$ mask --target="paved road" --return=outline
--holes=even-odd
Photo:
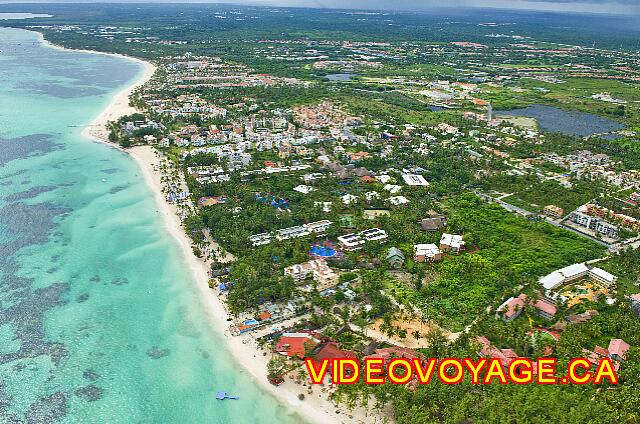
[[[478,191],[474,191],[474,193],[486,201],[492,202],[498,204],[508,211],[511,212],[515,212],[522,215],[526,217],[533,216],[533,213],[506,202],[500,199],[501,198],[496,198]]]
[[[545,221],[552,225],[572,232],[578,235],[588,239],[597,243],[603,246],[611,249],[612,245],[605,242],[589,235],[579,231],[573,228],[551,219],[545,216]]]
[[[515,212],[526,217],[534,216],[535,214],[504,201],[499,198],[495,198],[489,195],[476,191],[473,192],[486,201],[493,202],[501,206],[509,212]],[[546,222],[556,227],[570,231],[580,236],[588,239],[608,248],[612,251],[617,251],[616,245],[611,245],[603,241],[558,222],[553,220],[548,217],[544,217]]]

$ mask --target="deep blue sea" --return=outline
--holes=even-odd
[[[151,193],[134,161],[124,153],[80,136],[83,126],[99,114],[112,96],[136,78],[141,71],[137,63],[112,56],[59,50],[44,46],[33,32],[0,27],[0,423],[287,423],[300,422],[244,373],[238,374],[237,365],[212,327],[203,302],[174,240],[166,233]],[[214,398],[218,389],[241,395],[240,400],[219,401]]]

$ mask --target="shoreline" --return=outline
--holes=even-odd
[[[307,391],[310,385],[302,386],[289,379],[277,387],[270,384],[267,379],[267,366],[270,356],[250,343],[254,341],[250,334],[242,336],[232,336],[228,328],[226,305],[209,286],[208,264],[203,260],[196,257],[192,249],[192,242],[183,229],[177,205],[168,203],[163,196],[160,167],[160,156],[152,146],[136,146],[124,149],[108,141],[107,122],[116,120],[122,116],[137,112],[135,108],[129,105],[129,97],[132,92],[149,81],[157,69],[151,62],[124,55],[77,49],[68,49],[47,41],[41,32],[33,31],[38,34],[42,43],[47,47],[63,50],[115,56],[140,63],[143,67],[142,73],[132,84],[116,93],[102,112],[98,115],[82,130],[81,135],[93,141],[102,143],[126,153],[135,160],[143,176],[144,182],[153,194],[155,204],[165,227],[180,249],[205,303],[211,324],[220,337],[224,339],[226,346],[235,362],[259,384],[261,389],[270,394],[290,413],[302,418],[308,423],[325,424],[329,423],[358,424],[386,422],[377,410],[368,415],[368,408],[358,407],[351,411],[342,405],[337,406],[329,398],[325,387],[314,387],[313,394]],[[299,393],[305,393],[304,401],[298,398]]]
[[[211,323],[217,332],[225,341],[226,347],[236,362],[257,381],[261,388],[279,400],[282,406],[303,418],[309,423],[324,424],[330,423],[357,424],[374,422],[375,410],[372,416],[367,416],[365,408],[356,408],[351,412],[341,405],[337,407],[319,387],[314,387],[313,395],[309,395],[305,386],[299,385],[287,378],[283,384],[277,387],[270,384],[267,379],[267,365],[270,355],[263,356],[263,351],[256,348],[250,333],[243,336],[232,336],[228,328],[227,311],[224,303],[209,286],[208,266],[205,261],[196,257],[191,250],[192,243],[183,229],[178,214],[178,207],[165,201],[162,191],[161,176],[159,170],[160,156],[152,146],[135,146],[125,150],[139,165],[146,183],[153,192],[156,205],[168,231],[177,242],[181,250],[209,312]],[[305,394],[304,400],[297,399],[300,392]],[[341,409],[339,415],[334,412]]]
[[[37,34],[41,43],[46,47],[59,50],[112,56],[127,60],[133,61],[141,65],[142,69],[141,73],[135,81],[130,85],[119,91],[110,101],[104,109],[85,126],[81,133],[83,137],[89,138],[95,141],[105,143],[112,147],[121,150],[125,150],[114,144],[109,142],[108,137],[109,132],[106,127],[109,121],[114,121],[123,116],[138,112],[137,109],[129,105],[129,97],[134,91],[148,82],[154,74],[157,68],[153,63],[134,57],[116,53],[109,53],[83,49],[70,49],[53,43],[45,39],[43,34],[37,31],[27,30]]]

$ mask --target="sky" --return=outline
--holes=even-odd
[[[332,8],[377,9],[400,10],[414,10],[418,11],[436,7],[471,8],[496,8],[526,10],[613,14],[624,15],[640,15],[640,0],[445,0],[306,0],[101,0],[101,2],[167,2],[184,3],[195,2],[228,3],[262,5]],[[57,2],[78,2],[89,3],[93,0],[0,0],[0,3]]]
[[[252,3],[273,4],[289,6],[344,8],[389,9],[412,10],[423,10],[432,7],[452,7],[457,8],[472,7],[513,9],[547,11],[554,11],[621,14],[627,15],[634,14],[640,14],[640,0],[450,0],[446,1],[438,0],[398,0],[392,1],[384,0],[260,0],[254,0]]]

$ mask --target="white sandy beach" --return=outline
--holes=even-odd
[[[138,59],[128,58],[129,59],[138,61],[143,67],[143,72],[134,84],[121,91],[115,96],[101,114],[99,115],[83,130],[82,135],[86,137],[105,142],[108,142],[108,134],[107,125],[109,121],[114,121],[125,115],[129,115],[138,111],[129,104],[129,96],[139,87],[145,84],[152,76],[155,72],[156,68],[153,64]]]
[[[125,115],[129,115],[136,112],[136,109],[129,105],[129,97],[133,91],[147,82],[155,72],[156,67],[150,63],[138,60],[144,67],[143,73],[135,83],[126,89],[118,93],[112,100],[105,110],[92,121],[82,132],[83,136],[101,141],[108,142],[108,134],[107,125],[109,121],[114,121]]]
[[[368,416],[364,407],[349,412],[343,405],[336,407],[318,387],[314,387],[312,396],[306,392],[306,388],[288,379],[278,387],[271,385],[266,378],[269,355],[264,356],[262,351],[257,350],[250,335],[232,336],[228,330],[227,313],[223,302],[208,285],[208,265],[194,255],[191,246],[191,241],[184,232],[178,214],[178,210],[176,206],[165,201],[162,191],[161,175],[158,171],[160,159],[155,150],[149,146],[136,146],[126,150],[138,163],[143,173],[146,182],[154,192],[156,204],[169,232],[175,239],[182,250],[204,300],[208,306],[212,325],[224,337],[231,354],[259,383],[267,391],[274,395],[293,411],[304,417],[306,421],[319,424],[338,423],[350,424],[383,422],[381,414],[377,411]],[[305,393],[305,399],[301,401],[297,398],[300,393]],[[339,408],[340,414],[335,413]]]
[[[119,54],[104,53],[90,50],[72,49],[68,49],[45,40],[42,34],[38,33],[41,41],[45,46],[56,49],[65,50],[95,54],[100,54],[118,57],[137,62],[141,65],[143,69],[141,74],[137,80],[131,85],[120,91],[112,99],[106,108],[90,123],[82,130],[82,135],[88,138],[103,142],[108,142],[108,131],[106,126],[109,121],[114,121],[123,116],[134,113],[138,110],[129,105],[129,96],[138,88],[148,82],[155,72],[156,66],[149,62],[136,58]]]
[[[250,335],[240,336],[232,336],[228,330],[227,313],[224,303],[209,287],[208,264],[194,255],[190,240],[183,230],[176,205],[166,202],[162,190],[161,174],[159,170],[160,158],[154,148],[147,146],[137,146],[126,150],[138,163],[146,183],[154,194],[156,206],[168,231],[180,247],[204,301],[208,308],[212,326],[224,337],[231,354],[247,372],[251,374],[263,389],[277,398],[287,407],[310,423],[326,424],[331,423],[357,424],[380,423],[385,422],[381,413],[361,408],[351,411],[341,405],[337,407],[319,387],[314,387],[311,395],[306,388],[288,379],[281,385],[276,388],[267,381],[267,365],[270,355],[264,356],[263,352],[257,349]],[[105,124],[137,111],[129,105],[129,96],[137,88],[145,84],[152,76],[157,68],[153,64],[138,59],[120,55],[115,55],[137,61],[144,67],[141,75],[132,85],[121,91],[115,96],[103,112],[99,115],[83,130],[82,135],[94,140],[106,143],[113,147],[118,147],[108,142],[108,132]],[[63,49],[63,47],[52,44],[42,38],[42,42],[49,47]],[[305,396],[304,401],[297,398],[302,392]],[[92,51],[84,50],[91,53],[106,54]]]

